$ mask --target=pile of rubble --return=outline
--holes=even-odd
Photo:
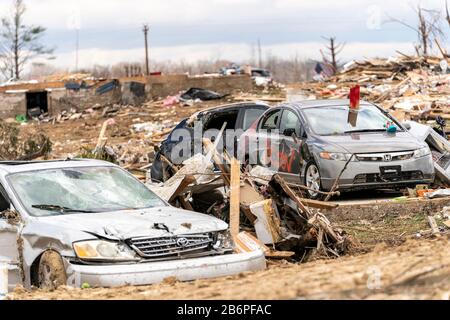
[[[342,230],[333,227],[322,211],[334,210],[339,205],[327,202],[310,200],[303,197],[304,187],[290,185],[277,174],[261,167],[255,167],[250,172],[241,170],[239,162],[228,155],[226,151],[222,154],[218,153],[214,144],[209,139],[203,139],[204,154],[199,154],[185,161],[181,166],[171,165],[175,175],[163,184],[147,183],[150,189],[174,206],[207,214],[212,215],[229,223],[232,236],[239,242],[246,242],[245,238],[250,237],[258,242],[265,252],[267,257],[276,258],[288,258],[298,261],[305,261],[311,258],[313,253],[333,257],[337,257],[347,252],[352,242]]]
[[[373,59],[360,62],[352,61],[345,66],[342,72],[324,82],[316,82],[304,83],[290,88],[291,93],[288,92],[289,100],[298,100],[300,96],[306,99],[346,99],[350,88],[358,84],[361,88],[361,96],[365,100],[380,104],[387,110],[392,110],[394,115],[401,120],[424,120],[433,119],[440,114],[444,119],[450,119],[448,107],[450,103],[450,70],[448,58],[430,57],[417,57],[401,56],[396,58],[380,59]]]

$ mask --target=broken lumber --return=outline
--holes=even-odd
[[[432,234],[436,236],[440,234],[440,231],[435,219],[432,216],[428,215],[427,214],[427,219],[431,228],[432,232]]]
[[[311,217],[311,213],[309,209],[302,203],[302,201],[290,187],[280,175],[276,174],[273,178],[281,187],[291,199],[295,201],[300,210],[305,214],[308,219]]]
[[[240,165],[239,161],[234,158],[231,161],[231,171],[230,194],[230,231],[233,238],[239,234],[240,226],[240,169]]]
[[[353,153],[347,162],[336,179],[330,191],[330,194],[325,198],[325,202],[329,201],[331,197],[331,194],[336,191],[339,187],[339,181],[347,168],[349,164],[353,159],[355,156]]]
[[[211,140],[205,138],[204,140],[203,138],[203,144],[205,148],[207,154],[211,153],[214,164],[221,170],[221,174],[222,178],[224,181],[225,185],[230,186],[230,180],[228,176],[229,172],[222,159],[215,148]]]
[[[327,202],[316,200],[301,198],[300,200],[302,204],[303,204],[308,207],[326,210],[331,210],[335,209],[339,207],[339,204],[335,203]]]

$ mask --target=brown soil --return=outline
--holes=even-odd
[[[167,107],[162,106],[162,102],[151,102],[140,107],[124,107],[114,116],[103,117],[101,109],[81,119],[73,120],[67,120],[60,123],[42,122],[32,121],[20,128],[24,133],[38,131],[47,134],[53,143],[53,151],[49,157],[53,159],[62,159],[79,154],[82,147],[87,147],[91,148],[95,147],[103,122],[110,118],[114,119],[116,124],[107,129],[108,145],[112,146],[116,144],[127,143],[131,145],[142,145],[143,140],[149,142],[148,151],[153,150],[153,147],[149,147],[152,143],[149,138],[146,138],[144,133],[136,133],[132,132],[132,125],[152,121],[159,122],[170,120],[174,126],[181,120],[190,116],[194,113],[203,109],[228,103],[227,101],[202,102],[191,107],[183,107],[179,106]],[[160,144],[155,141],[154,145]]]
[[[56,291],[35,291],[30,293],[18,288],[11,298],[15,299],[162,299],[166,300],[193,299],[261,299],[265,300],[282,299],[448,299],[450,294],[450,257],[448,250],[450,244],[448,236],[430,240],[411,240],[400,246],[391,248],[385,245],[379,245],[369,254],[330,260],[322,260],[300,265],[283,262],[270,263],[268,270],[262,272],[241,274],[241,275],[211,280],[199,280],[188,283],[170,281],[157,285],[137,287],[126,287],[110,289],[81,289],[61,288]]]

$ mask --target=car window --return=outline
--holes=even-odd
[[[355,115],[356,117],[354,125],[351,123],[350,118],[349,106],[340,106],[318,107],[303,109],[303,112],[310,127],[317,135],[340,135],[355,132],[368,131],[381,131],[386,130],[386,126],[388,122],[394,122],[389,117],[376,107],[372,105],[363,105]],[[399,131],[403,130],[395,122],[394,123]]]
[[[271,113],[267,114],[262,121],[260,129],[265,130],[273,130],[277,129],[277,126],[280,115],[281,114],[281,110],[276,110]]]
[[[3,186],[0,185],[0,212],[2,212],[6,211],[10,209],[11,205],[9,201],[5,196],[6,192],[3,187]],[[0,220],[2,216],[0,214]]]
[[[205,121],[203,129],[205,131],[212,129],[220,130],[226,122],[226,130],[232,130],[236,128],[236,124],[239,114],[239,110],[233,110],[231,111],[219,112],[212,114],[208,114],[205,119],[202,119],[202,121]]]
[[[141,209],[165,206],[164,202],[144,185],[122,169],[114,167],[84,167],[80,168],[65,168],[16,173],[7,177],[18,198],[31,216],[45,216],[63,214],[59,211],[41,207],[57,207],[74,209],[72,211],[109,212],[130,209]]]
[[[284,110],[282,116],[280,126],[280,133],[282,134],[284,133],[286,129],[295,129],[295,133],[297,137],[300,137],[300,131],[301,123],[298,116],[292,111],[290,110]]]
[[[244,114],[243,125],[243,129],[244,131],[250,128],[253,123],[266,111],[262,109],[247,109]]]

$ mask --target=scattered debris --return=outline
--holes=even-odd
[[[347,99],[350,88],[357,84],[361,86],[361,99],[380,104],[387,110],[393,111],[399,120],[423,120],[434,119],[439,115],[449,120],[448,109],[450,102],[450,74],[448,70],[444,73],[440,68],[441,57],[409,57],[404,55],[395,58],[381,59],[373,59],[362,61],[353,61],[347,65],[342,72],[330,78],[325,82],[310,82],[293,85],[288,88],[291,96],[302,96],[308,99]]]
[[[204,147],[206,156],[199,154],[184,162],[182,166],[173,177],[163,184],[148,183],[149,188],[173,205],[187,209],[196,208],[204,208],[198,212],[214,215],[230,223],[231,233],[236,238],[241,230],[252,230],[261,244],[271,245],[271,256],[278,256],[273,252],[284,251],[293,252],[293,254],[283,254],[283,257],[290,257],[299,261],[306,261],[315,248],[321,254],[337,257],[345,253],[350,241],[342,231],[333,227],[324,214],[320,212],[318,208],[332,210],[338,205],[317,201],[313,201],[302,198],[278,175],[257,167],[250,172],[241,172],[239,164],[234,158],[230,159],[226,154],[220,154],[215,150],[216,146],[207,139],[203,139]],[[196,203],[199,195],[202,201],[209,197],[209,204],[201,206]],[[214,167],[219,169],[220,173],[214,172]]]
[[[198,99],[202,101],[220,100],[228,96],[229,95],[222,95],[218,93],[212,91],[199,88],[191,88],[181,95],[180,98],[181,101],[197,100]]]

